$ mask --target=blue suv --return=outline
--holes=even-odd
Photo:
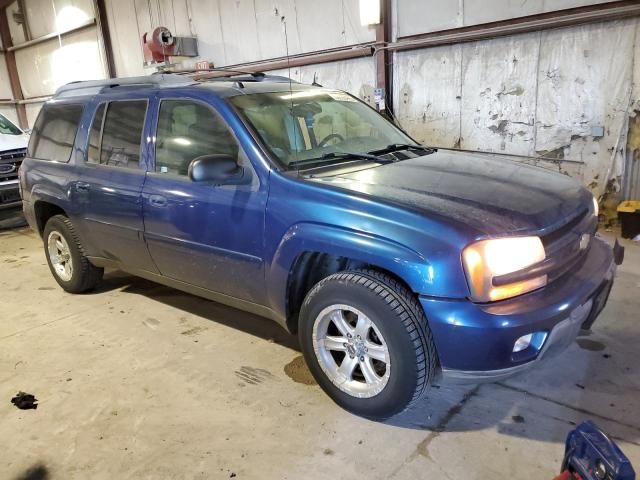
[[[386,418],[405,409],[423,395],[434,381],[478,381],[498,379],[519,372],[567,347],[582,328],[589,328],[607,301],[619,252],[595,236],[598,210],[592,194],[569,177],[518,163],[422,146],[367,105],[344,92],[257,73],[197,82],[188,75],[159,74],[146,77],[75,83],[63,87],[42,107],[19,175],[26,219],[43,238],[45,253],[54,278],[66,292],[81,293],[95,288],[107,266],[272,319],[297,334],[308,366],[322,389],[342,407],[369,418]]]

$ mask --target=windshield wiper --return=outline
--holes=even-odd
[[[438,149],[417,145],[397,143],[387,145],[387,146],[381,149],[374,150],[367,153],[374,155],[381,154],[390,153],[403,150],[412,150],[421,151],[427,154],[435,153]]]
[[[368,160],[382,164],[392,163],[396,160],[383,158],[370,153],[360,153],[338,152],[330,152],[319,157],[295,161],[288,164],[289,167],[306,167],[304,166],[319,164],[319,166],[323,166],[323,164],[330,165],[336,160],[357,159]]]

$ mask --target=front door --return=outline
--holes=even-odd
[[[143,204],[145,227],[145,236],[150,253],[161,274],[170,278],[230,296],[257,303],[262,303],[264,295],[263,258],[265,209],[267,197],[267,187],[261,183],[236,138],[220,115],[208,104],[198,100],[161,98],[157,120],[154,170],[148,172],[143,191]],[[245,170],[252,180],[245,185],[216,185],[191,181],[188,176],[189,165],[196,157],[213,154],[232,155]]]
[[[85,163],[77,180],[71,185],[74,200],[80,209],[82,220],[82,235],[87,238],[86,245],[88,255],[106,258],[120,263],[124,269],[133,270],[138,269],[157,272],[144,242],[143,234],[142,189],[145,179],[145,170],[141,161],[142,151],[142,141],[149,98],[122,100],[99,103],[92,121]]]

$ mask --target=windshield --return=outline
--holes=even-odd
[[[242,95],[231,98],[231,102],[245,117],[252,125],[268,148],[286,167],[293,168],[307,160],[319,158],[331,153],[360,154],[386,148],[389,144],[415,144],[415,142],[375,111],[362,102],[343,92],[323,89],[315,89],[293,92],[278,92]]]
[[[9,120],[4,116],[0,113],[0,134],[13,135],[21,135],[23,132]]]

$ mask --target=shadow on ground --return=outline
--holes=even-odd
[[[23,473],[14,478],[14,480],[47,480],[51,478],[49,471],[46,466],[41,464],[37,464],[27,469],[27,470]]]
[[[290,334],[277,324],[274,321],[233,308],[140,278],[116,271],[106,273],[103,281],[93,293],[100,293],[113,290],[120,290],[125,293],[145,296],[175,308],[220,324],[231,327],[257,337],[274,342],[282,346],[298,351],[300,350],[297,337]]]
[[[515,382],[507,381],[495,384],[460,386],[441,384],[437,380],[427,395],[410,409],[384,423],[396,427],[428,431],[427,444],[442,432],[459,432],[494,429],[503,434],[534,440],[564,443],[567,433],[583,420],[590,419],[625,433],[618,433],[627,441],[635,444],[640,438],[640,427],[626,422],[617,415],[593,411],[583,399],[609,385],[619,385],[628,397],[636,388],[627,380],[628,368],[616,363],[603,361],[609,354],[604,340],[595,334],[588,337],[581,337],[570,351],[551,361],[543,362],[534,369],[534,380],[530,386],[518,380],[527,377],[527,373],[517,377]],[[117,290],[130,294],[142,295],[178,309],[273,342],[299,352],[297,337],[288,333],[273,321],[119,272],[109,272],[96,293]],[[293,361],[299,380],[290,374],[291,364],[282,367],[289,377],[306,385],[315,384],[300,355]],[[614,341],[636,346],[640,340],[637,331],[627,329]],[[565,400],[556,396],[536,392],[537,388],[549,388],[553,392],[570,392],[569,398]],[[603,385],[578,384],[575,378],[605,378]],[[633,419],[640,411],[640,403],[632,400]],[[563,377],[568,384],[559,383],[557,369],[563,369]],[[547,423],[545,428],[536,424],[541,414]],[[528,410],[533,402],[541,411],[533,413]],[[616,396],[615,389],[606,394]],[[580,375],[572,376],[571,369]],[[555,412],[547,415],[545,409]]]

